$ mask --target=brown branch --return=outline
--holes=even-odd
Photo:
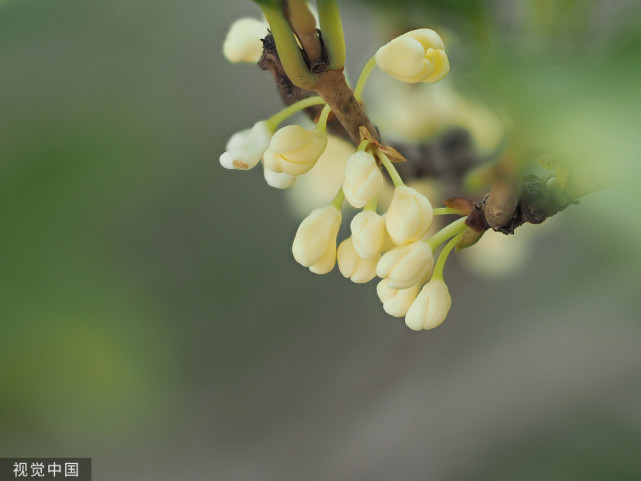
[[[262,69],[268,71],[272,74],[283,104],[287,106],[309,97],[317,95],[315,92],[295,86],[287,76],[281,63],[274,42],[273,36],[269,34],[262,40],[263,44],[263,54],[257,65]],[[349,140],[349,135],[335,116],[330,115],[327,126],[330,133]],[[320,105],[307,108],[305,111],[310,118],[316,120],[324,106]]]
[[[376,139],[380,141],[378,131],[373,125],[364,110],[362,106],[355,98],[351,89],[347,84],[342,70],[328,70],[321,74],[319,80],[313,89],[325,100],[338,120],[344,128],[352,141],[356,145],[360,144],[361,138],[359,130],[361,126],[365,127]]]
[[[487,194],[481,201],[475,204],[474,208],[467,218],[466,225],[478,232],[483,232],[489,228],[505,234],[513,234],[515,229],[525,223],[539,224],[571,205],[578,204],[578,200],[568,194],[566,190],[558,186],[554,177],[542,178],[533,175],[529,175],[524,178],[520,188],[521,193],[517,201],[516,206],[511,216],[500,225],[493,225],[488,221],[488,217],[493,211],[488,211],[489,200],[492,194]]]
[[[313,95],[320,95],[331,108],[335,121],[327,124],[333,134],[336,131],[348,138],[356,145],[361,141],[359,127],[364,126],[378,139],[378,131],[372,124],[361,105],[355,98],[351,89],[347,84],[342,70],[326,70],[319,72],[319,79],[314,87],[314,91],[301,89],[293,84],[286,74],[278,56],[273,38],[270,33],[263,41],[263,55],[257,64],[263,69],[270,71],[274,77],[283,102],[288,105]],[[315,117],[322,107],[308,108],[308,112]],[[340,129],[334,124],[341,125]]]

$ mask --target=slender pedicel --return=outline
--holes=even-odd
[[[289,117],[306,108],[317,105],[322,105],[326,103],[320,96],[313,96],[301,100],[295,103],[290,105],[279,112],[275,114],[266,121],[269,127],[273,131],[275,131],[281,123]]]

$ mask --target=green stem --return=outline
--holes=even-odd
[[[439,256],[432,275],[432,280],[443,280],[443,272],[445,263],[448,257],[452,250],[458,242],[462,239],[463,235],[464,234],[460,233],[457,235],[448,242],[441,252]]]
[[[389,174],[395,187],[403,186],[404,184],[400,176],[393,165],[389,158],[383,152],[379,151],[378,155]]]
[[[466,216],[451,223],[436,233],[426,241],[432,250],[435,251],[438,246],[451,237],[460,233],[464,230],[466,226],[465,224]]]
[[[464,213],[458,210],[451,208],[446,207],[444,208],[437,208],[433,209],[433,214],[437,216],[440,215],[447,215],[451,214],[458,215],[465,215]]]
[[[360,102],[362,99],[363,91],[366,83],[371,73],[376,65],[376,61],[374,56],[368,60],[361,73],[357,82],[357,85],[354,91],[354,95],[356,99]]]
[[[312,96],[299,101],[285,108],[271,117],[266,121],[269,128],[273,131],[275,131],[281,123],[289,117],[306,108],[316,105],[322,105],[326,102],[319,96]]]
[[[340,210],[345,197],[342,187],[341,187],[332,201],[331,200],[331,205],[335,206],[336,208]]]
[[[358,152],[365,151],[370,142],[366,139],[365,139],[361,141],[357,149]]]
[[[345,65],[346,52],[343,29],[340,14],[336,0],[318,0],[317,3],[320,27],[323,40],[326,49],[328,53],[329,69],[341,70]]]
[[[317,125],[317,130],[322,133],[326,133],[327,120],[330,112],[331,112],[331,107],[330,109],[329,105],[325,105],[325,106],[321,112]]]
[[[367,210],[376,212],[376,211],[378,196],[374,196],[367,204],[364,208],[364,210]]]
[[[318,76],[311,73],[308,68],[304,60],[297,40],[288,21],[281,10],[280,5],[276,4],[262,4],[261,8],[268,22],[275,41],[277,51],[282,65],[288,77],[295,86],[311,91],[318,80]]]

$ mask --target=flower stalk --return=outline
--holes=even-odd
[[[431,247],[432,251],[436,250],[436,248],[444,242],[451,237],[460,233],[466,228],[465,222],[466,218],[464,217],[451,223],[436,233],[425,242]]]

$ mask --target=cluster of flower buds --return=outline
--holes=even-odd
[[[465,227],[461,217],[428,238],[435,215],[458,213],[450,209],[434,209],[427,198],[415,189],[404,184],[382,145],[363,136],[363,141],[347,161],[342,186],[330,204],[312,211],[299,226],[292,245],[293,256],[298,263],[317,274],[325,274],[333,270],[336,262],[342,275],[356,283],[366,283],[379,276],[377,292],[385,311],[392,316],[405,318],[406,325],[413,330],[433,329],[442,323],[450,308],[451,301],[448,289],[443,280],[443,265],[452,248],[459,242]],[[236,134],[228,142],[227,151],[220,156],[220,164],[227,169],[249,170],[262,160],[267,184],[279,188],[289,188],[298,177],[312,169],[327,146],[326,124],[330,109],[326,104],[314,129],[307,129],[298,125],[288,125],[277,130],[279,124],[291,115],[307,107],[324,103],[320,97],[311,97],[290,106],[267,120],[256,123],[253,128]],[[449,64],[442,40],[434,30],[421,29],[409,32],[381,47],[364,68],[355,91],[355,97],[360,100],[364,83],[375,66],[401,81],[432,83],[441,79],[449,72]],[[265,26],[257,21],[239,21],[233,26],[225,43],[224,54],[232,61],[256,61],[258,45]],[[385,214],[377,213],[378,197],[384,184],[383,170],[387,172],[394,185],[393,197]],[[353,216],[350,226],[351,235],[337,246],[337,238],[343,218],[342,207],[345,202],[359,211]],[[448,240],[436,263],[433,252]]]

